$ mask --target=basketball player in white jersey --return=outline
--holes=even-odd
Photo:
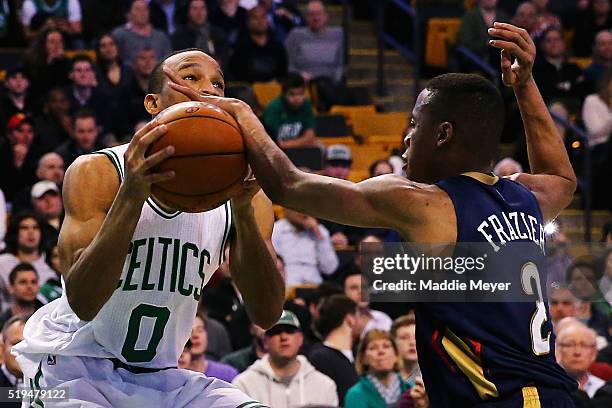
[[[253,180],[245,181],[243,193],[215,209],[202,213],[182,213],[163,206],[150,196],[151,184],[174,177],[173,172],[155,173],[150,169],[173,154],[172,147],[145,157],[146,148],[165,133],[166,127],[153,119],[126,144],[81,157],[68,169],[64,183],[65,220],[60,233],[59,245],[64,291],[62,297],[38,310],[29,320],[24,331],[24,340],[13,348],[30,389],[67,387],[70,400],[64,402],[25,398],[23,406],[94,407],[197,407],[254,408],[263,406],[229,384],[194,372],[176,368],[178,359],[189,336],[202,289],[222,261],[224,247],[231,225],[235,227],[236,237],[230,251],[230,267],[252,321],[263,327],[271,327],[281,315],[285,284],[276,268],[270,241],[273,222],[271,203],[258,189]],[[219,96],[224,94],[223,75],[216,61],[201,51],[187,50],[169,56],[154,72],[144,104],[152,117],[172,105],[189,99],[166,85],[162,68],[169,67],[198,93]],[[205,178],[205,172],[193,176]]]

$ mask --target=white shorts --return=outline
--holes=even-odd
[[[134,408],[143,407],[178,408],[183,407],[206,408],[267,408],[230,384],[216,378],[208,377],[201,373],[179,368],[172,368],[149,373],[136,374],[121,367],[115,369],[112,360],[102,358],[63,356],[46,356],[41,362],[35,378],[23,378],[28,391],[56,389],[57,394],[51,396],[60,396],[63,388],[67,390],[68,400],[60,401],[45,399],[37,401],[26,397],[23,401],[22,407],[101,408]]]

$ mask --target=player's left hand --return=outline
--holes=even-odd
[[[491,46],[501,49],[501,59],[502,79],[505,85],[510,86],[517,86],[524,85],[531,77],[533,65],[535,60],[536,50],[535,44],[526,30],[507,23],[495,22],[492,28],[488,28],[488,33],[493,37],[499,38],[488,41]],[[512,57],[515,58],[513,63]]]
[[[232,198],[232,208],[238,211],[245,210],[249,210],[251,207],[251,203],[253,198],[259,191],[261,189],[249,165],[247,173],[242,185],[243,189],[242,192]]]

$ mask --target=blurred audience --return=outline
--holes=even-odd
[[[606,70],[612,67],[612,33],[608,30],[603,30],[596,34],[594,38],[594,42],[592,48],[592,62],[584,71],[585,76],[590,88],[595,89],[600,82]]]
[[[257,6],[247,11],[246,31],[239,37],[229,64],[229,69],[235,80],[250,82],[265,82],[283,78],[287,72],[287,53],[281,44],[270,29],[265,9],[261,6]]]
[[[376,161],[371,164],[368,171],[370,177],[376,177],[382,175],[389,174],[393,174],[394,170],[392,164],[386,159],[382,159]]]
[[[207,323],[209,322],[203,314],[198,313],[194,320],[190,339],[191,345],[190,354],[191,352],[191,360],[189,366],[190,370],[201,372],[210,377],[218,378],[227,382],[231,382],[235,378],[238,373],[235,368],[226,364],[220,363],[207,358],[208,338]]]
[[[41,306],[37,298],[39,287],[39,282],[38,275],[35,269],[31,264],[25,263],[20,263],[13,268],[9,275],[9,285],[8,289],[13,301],[12,306],[0,314],[0,328],[12,317],[20,315],[30,315]]]
[[[30,82],[24,68],[18,67],[7,71],[4,83],[4,90],[0,97],[0,129],[5,128],[9,118],[18,113],[22,113],[28,115],[32,115],[36,108],[34,99],[30,91]]]
[[[573,40],[573,47],[574,55],[580,57],[590,57],[592,50],[592,45],[596,39],[596,34],[604,30],[610,30],[612,27],[612,16],[610,13],[610,0],[590,0],[588,9],[577,12]]]
[[[24,0],[21,12],[21,19],[27,39],[32,39],[41,32],[47,29],[59,29],[64,35],[71,36],[76,36],[82,33],[81,18],[81,6],[78,0]]]
[[[517,26],[525,29],[529,33],[532,38],[535,38],[538,33],[538,27],[537,10],[533,3],[529,1],[525,1],[518,6],[514,15],[512,19],[511,23]]]
[[[288,33],[298,26],[302,25],[303,21],[302,17],[295,0],[259,0],[258,2],[267,12],[268,19],[277,39],[282,43],[284,43]]]
[[[226,355],[221,360],[222,363],[227,364],[235,368],[240,373],[244,371],[256,361],[262,358],[266,353],[263,342],[265,331],[260,327],[254,324],[251,324],[250,329],[250,333],[252,337],[252,343],[248,346]]]
[[[510,157],[507,157],[500,160],[494,167],[493,172],[496,176],[500,177],[504,177],[523,172],[522,166],[515,160]]]
[[[395,345],[388,331],[378,330],[372,330],[365,335],[358,347],[356,366],[360,378],[359,382],[349,389],[345,398],[345,406],[350,407],[385,407],[395,404],[399,401],[402,394],[408,390],[409,386],[402,378],[399,371],[399,363],[396,345]]]
[[[235,378],[233,384],[247,394],[261,403],[277,408],[314,405],[338,406],[338,398],[334,382],[327,376],[316,370],[304,356],[298,355],[303,339],[300,323],[295,314],[285,309],[278,322],[271,328],[265,332],[264,341],[264,346],[268,353]]]
[[[33,41],[27,55],[26,62],[26,68],[27,75],[31,82],[31,88],[32,94],[36,96],[46,94],[51,88],[67,86],[69,83],[68,75],[71,67],[70,61],[65,54],[65,48],[64,37],[61,31],[52,28],[44,31]]]
[[[263,118],[263,123],[271,136],[282,149],[315,146],[317,139],[314,132],[315,122],[315,117],[310,100],[305,97],[306,92],[305,83],[302,77],[297,74],[288,74],[282,84],[282,94],[270,102],[264,111]]]
[[[43,155],[38,162],[36,170],[36,177],[38,181],[49,181],[55,183],[55,185],[61,188],[65,171],[63,159],[56,152],[51,152]],[[16,193],[13,201],[12,212],[16,213],[25,210],[32,209],[32,189],[33,185],[27,185]]]
[[[502,10],[497,8],[498,0],[477,0],[477,6],[466,12],[462,19],[461,27],[459,33],[458,44],[465,47],[484,60],[493,65],[498,63],[499,59],[499,52],[495,49],[489,46],[488,41],[490,37],[487,31],[492,26],[494,22],[510,22],[510,17]]]
[[[40,226],[45,249],[49,243],[57,240],[61,224],[63,213],[63,204],[59,188],[54,182],[45,180],[35,183],[31,190],[31,199],[32,209],[35,215],[41,220]]]
[[[532,4],[535,6],[537,15],[537,28],[535,33],[535,37],[538,37],[551,28],[561,29],[561,22],[559,17],[552,13],[548,9],[549,0],[531,0]]]
[[[354,271],[344,277],[344,291],[347,297],[353,300],[358,306],[357,310],[356,329],[362,339],[368,332],[375,330],[380,330],[387,331],[391,330],[392,324],[391,318],[385,313],[381,311],[370,309],[369,294],[367,287],[364,287],[362,275],[360,271]],[[370,243],[381,243],[381,240],[373,241],[375,237],[371,237]]]
[[[0,368],[0,386],[5,387],[11,387],[23,386],[23,374],[20,367],[16,361],[15,357],[11,353],[11,347],[23,340],[23,331],[29,315],[15,315],[5,322],[2,328],[2,348],[3,362]],[[8,407],[17,406],[21,406],[21,403],[9,406],[6,402],[2,405]]]
[[[338,268],[339,261],[332,244],[328,230],[314,218],[287,208],[285,212],[285,218],[275,221],[272,236],[272,241],[275,251],[285,260],[286,280],[287,287],[303,284],[318,284],[322,282],[322,275],[330,275]]]
[[[422,376],[419,366],[416,345],[416,325],[414,313],[412,312],[406,315],[401,316],[394,321],[390,331],[391,336],[397,347],[400,364],[400,373],[404,381],[413,386],[417,378]]]
[[[237,41],[240,33],[246,26],[247,14],[247,10],[239,5],[239,0],[218,0],[218,2],[209,2],[207,6],[211,7],[211,23],[223,29],[225,33],[225,36],[230,44],[234,46]]]
[[[151,47],[155,52],[155,59],[160,60],[171,52],[171,46],[169,38],[165,33],[154,28],[150,23],[150,16],[148,6],[146,0],[133,0],[127,16],[127,24],[113,30],[112,34],[116,41],[122,61],[129,65],[134,65],[139,51],[144,47]]]
[[[336,385],[339,403],[343,407],[345,394],[359,379],[354,364],[355,360],[353,352],[353,345],[359,334],[355,332],[357,307],[356,303],[345,295],[337,294],[323,299],[318,307],[318,317],[313,324],[316,332],[323,341],[315,344],[311,349],[308,358],[315,368],[332,379]]]
[[[41,114],[37,116],[34,122],[35,129],[35,133],[45,135],[40,139],[41,151],[46,152],[53,151],[58,148],[61,144],[69,140],[72,129],[72,118],[70,115],[70,105],[67,93],[64,88],[56,87],[50,89],[44,98],[43,109]]]
[[[91,153],[104,147],[98,139],[99,131],[96,118],[94,112],[87,109],[83,109],[76,114],[74,120],[73,131],[71,139],[65,142],[55,150],[62,158],[68,168],[78,156]]]

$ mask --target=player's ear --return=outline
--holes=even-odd
[[[154,116],[163,110],[161,104],[161,99],[159,94],[146,94],[144,101],[144,106],[148,113]]]
[[[446,144],[450,142],[453,136],[454,128],[452,122],[443,122],[438,125],[438,129],[436,143],[439,148]]]

